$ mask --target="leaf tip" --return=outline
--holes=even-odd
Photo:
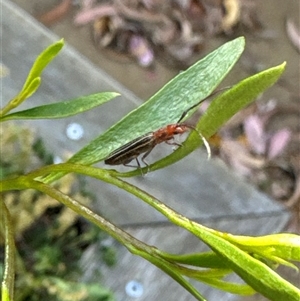
[[[237,38],[236,37],[235,41],[239,42],[241,46],[245,47],[245,37],[243,36],[241,36]]]
[[[63,38],[59,40],[53,44],[53,48],[57,49],[57,53],[62,49],[65,43],[64,42],[64,38]]]
[[[64,38],[61,38],[57,43],[57,44],[61,44],[63,47],[64,43]]]
[[[287,63],[286,62],[285,60],[280,66],[284,69],[285,69]]]

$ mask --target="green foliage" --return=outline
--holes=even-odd
[[[206,300],[188,280],[188,278],[203,282],[213,287],[236,294],[249,295],[257,291],[271,300],[299,300],[300,290],[279,276],[266,262],[275,265],[282,264],[295,268],[290,260],[300,260],[300,236],[289,234],[278,234],[261,237],[253,237],[235,236],[205,227],[184,217],[151,195],[120,178],[141,174],[140,170],[125,173],[88,166],[104,159],[110,152],[139,136],[169,124],[178,122],[182,114],[212,93],[236,62],[244,49],[244,38],[238,38],[222,46],[194,65],[174,78],[144,104],[130,113],[104,133],[92,141],[75,155],[66,163],[43,167],[24,175],[9,180],[5,179],[1,182],[1,191],[35,189],[58,201],[111,235],[126,247],[131,252],[144,258],[154,264],[170,276],[187,290],[198,300]],[[92,177],[116,186],[138,197],[170,220],[174,224],[189,231],[210,247],[211,252],[179,255],[165,253],[136,239],[91,210],[86,206],[48,183],[62,177],[68,173],[75,173]],[[261,72],[242,81],[214,99],[204,115],[197,124],[197,128],[207,139],[217,131],[224,123],[266,89],[273,85],[284,71],[285,63]],[[10,114],[6,114],[35,91],[39,85],[41,71],[61,49],[62,42],[58,42],[43,52],[35,63],[21,92],[1,112],[2,121],[17,118],[60,118],[81,112],[103,103],[117,95],[113,93],[105,93],[95,96],[88,96],[84,102],[79,98],[70,102],[52,104]],[[2,299],[13,296],[14,271],[11,267],[14,261],[14,246],[11,233],[10,214],[3,201],[1,203],[5,218],[5,222],[1,228],[6,240],[5,274],[2,289]],[[185,143],[185,147],[179,148],[170,155],[151,165],[149,171],[169,165],[181,159],[198,147],[203,142],[193,130]],[[47,261],[40,260],[40,269],[44,270],[51,266],[62,255],[58,252],[49,256]],[[50,282],[55,283],[62,293],[69,294],[71,285],[53,277]],[[227,281],[224,277],[235,272],[245,283],[235,283]],[[43,258],[48,252],[47,248],[35,254],[37,258]],[[114,254],[109,250],[105,256],[113,263]],[[89,291],[89,301],[92,297],[92,287]],[[59,300],[65,300],[62,294]],[[79,295],[82,289],[79,284]],[[192,112],[188,112],[187,119]]]
[[[56,200],[33,190],[7,191],[3,196],[6,205],[10,210],[10,219],[18,244],[22,246],[17,255],[17,264],[16,268],[18,276],[15,283],[16,289],[14,300],[50,300],[61,299],[52,292],[58,289],[53,282],[49,288],[46,280],[50,277],[60,277],[62,282],[66,282],[66,286],[73,285],[72,281],[76,281],[80,277],[78,263],[86,246],[106,238],[104,232],[100,233],[99,229],[81,219],[78,219],[78,215],[66,207],[61,206]],[[2,169],[6,173],[2,177],[13,178],[24,173],[24,170],[28,170],[39,165],[49,164],[53,163],[53,156],[45,148],[41,139],[35,140],[34,133],[26,127],[13,124],[8,124],[5,131],[1,131],[2,150],[3,156],[1,163]],[[78,180],[74,175],[70,174],[56,182],[55,187],[60,190],[72,192],[71,196],[76,196],[77,200],[86,205],[90,205],[89,197],[81,192],[83,179]],[[113,265],[116,260],[113,248],[102,248],[99,257],[108,266]],[[0,245],[3,244],[5,235],[1,232],[0,239]],[[88,291],[85,285],[81,285],[80,291]],[[1,265],[0,270],[0,276],[4,272]],[[4,260],[0,255],[0,261]]]
[[[177,123],[183,112],[187,110],[192,106],[198,103],[212,93],[212,92],[229,72],[240,56],[244,47],[244,38],[239,38],[222,46],[201,60],[196,63],[187,70],[179,74],[161,89],[146,102],[136,109],[131,112],[108,130],[92,141],[70,159],[69,162],[89,165],[104,159],[112,151],[132,140],[144,134],[158,129],[168,124]]]
[[[217,132],[220,127],[224,124],[236,113],[248,105],[262,92],[274,84],[283,72],[285,67],[285,63],[261,72],[243,80],[219,96],[215,98],[201,118],[195,128],[207,138],[208,138]],[[150,170],[155,170],[173,164],[186,156],[200,146],[203,142],[195,131],[193,131],[183,145],[185,147],[178,148],[170,155],[150,165]],[[118,175],[126,177],[136,175],[141,171],[134,171]],[[147,173],[148,167],[143,170]]]
[[[51,45],[47,48],[39,55],[34,63],[22,88],[18,95],[13,98],[0,112],[1,117],[7,114],[11,110],[20,105],[25,99],[29,98],[32,94],[36,92],[41,82],[41,77],[40,79],[41,74],[44,69],[60,51],[64,45],[63,40],[61,40]]]
[[[104,93],[99,93],[91,95],[57,103],[44,105],[36,107],[30,109],[9,114],[4,116],[1,120],[4,121],[8,120],[27,119],[54,119],[63,118],[82,113],[106,102],[119,95],[118,93],[112,92],[108,92]]]

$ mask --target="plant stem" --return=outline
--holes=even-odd
[[[2,291],[2,300],[13,300],[14,294],[14,289],[15,267],[15,251],[14,234],[10,214],[3,200],[0,203],[1,220],[0,218],[1,224],[1,232],[3,231],[5,239],[5,253],[4,272],[1,291]]]

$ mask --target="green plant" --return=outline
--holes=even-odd
[[[31,301],[40,300],[79,300],[85,301],[84,295],[90,301],[94,295],[95,300],[113,300],[113,294],[99,284],[75,283],[81,274],[79,266],[82,254],[86,248],[94,242],[98,243],[105,238],[106,234],[94,225],[79,217],[77,213],[62,205],[52,198],[40,192],[31,189],[18,191],[7,191],[3,196],[6,205],[10,210],[10,216],[14,230],[17,245],[21,247],[16,254],[16,267],[18,271],[15,286],[15,300],[21,301],[30,299]],[[53,162],[53,156],[46,149],[41,138],[36,139],[33,130],[10,122],[0,134],[2,156],[0,160],[0,166],[3,178],[12,178],[24,173],[24,170],[30,170]],[[92,194],[84,190],[86,177],[79,177],[74,174],[68,174],[55,183],[55,188],[69,194],[82,204],[89,206]],[[99,250],[101,260],[110,266],[114,264],[116,256],[112,247],[104,247]],[[4,237],[0,234],[0,245],[3,245]],[[0,262],[3,261],[3,253],[0,249]],[[0,263],[1,268],[4,266]]]
[[[179,214],[154,197],[122,179],[140,174],[142,170],[136,170],[125,173],[92,167],[93,163],[103,160],[111,151],[148,132],[178,121],[183,112],[210,94],[228,73],[240,56],[244,48],[244,38],[239,38],[224,45],[173,79],[145,103],[125,117],[78,152],[66,163],[42,167],[27,174],[10,179],[4,179],[1,183],[1,191],[35,189],[57,200],[105,231],[125,246],[129,251],[146,259],[164,271],[191,293],[198,300],[206,300],[185,277],[198,280],[220,289],[237,294],[247,295],[259,292],[271,300],[299,300],[300,291],[274,272],[264,261],[295,267],[289,260],[300,260],[300,237],[292,234],[276,234],[260,237],[235,236],[208,228]],[[211,248],[211,252],[177,255],[165,253],[138,240],[51,185],[53,181],[69,173],[75,173],[90,176],[116,186],[138,197],[165,216],[173,223],[188,230]],[[40,72],[62,48],[63,42],[59,41],[45,50],[36,60],[20,93],[4,107],[0,113],[1,121],[19,119],[62,118],[82,112],[104,103],[118,94],[109,92],[83,97],[67,102],[51,104],[9,114],[11,110],[18,106],[36,90],[40,83]],[[216,97],[196,126],[197,130],[207,138],[214,134],[229,118],[252,101],[260,93],[275,83],[284,70],[284,63],[243,80],[221,95]],[[10,215],[5,203],[1,200],[0,204],[3,217],[1,228],[5,237],[5,267],[2,285],[2,300],[13,300],[14,266],[14,256],[15,250]],[[149,166],[146,171],[150,172],[167,166],[181,159],[201,145],[202,141],[193,130],[183,145],[170,155]],[[226,282],[223,277],[233,272],[237,273],[247,284]],[[191,111],[186,118],[190,117]]]

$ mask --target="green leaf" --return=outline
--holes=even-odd
[[[192,295],[198,300],[205,301],[207,300],[197,291],[195,287],[184,278],[172,265],[161,258],[152,257],[147,254],[147,256],[142,255],[137,252],[140,256],[142,256],[162,270],[172,278],[184,288]]]
[[[213,278],[204,278],[206,279],[201,279],[201,281],[215,288],[234,294],[242,295],[247,296],[252,295],[256,292],[248,285],[235,283],[229,282]]]
[[[240,56],[244,48],[244,38],[239,38],[225,44],[192,66],[187,70],[179,74],[146,102],[138,108],[130,113],[120,121],[103,134],[91,142],[71,158],[69,162],[89,165],[99,161],[107,157],[110,152],[130,141],[144,134],[158,129],[168,124],[176,123],[184,112],[204,98],[211,94],[211,93],[229,72]]]
[[[193,225],[187,225],[191,232],[200,238],[214,250],[218,255],[222,257],[227,266],[235,272],[247,283],[258,292],[271,300],[277,301],[278,300],[283,300],[298,301],[300,296],[300,290],[298,289],[281,277],[266,265],[260,261],[254,258],[231,243],[224,239],[212,233],[199,224],[193,223]]]
[[[21,98],[20,96],[19,101],[28,98],[33,94],[35,93],[35,92],[39,87],[41,83],[41,78],[39,77],[37,77],[32,80],[23,92]]]
[[[246,295],[250,295],[256,293],[249,285],[230,282],[221,280],[225,276],[233,272],[226,266],[223,259],[216,254],[212,252],[208,252],[195,254],[175,255],[165,253],[158,250],[158,255],[171,262],[176,264],[173,269],[177,272],[185,276],[205,283],[213,287],[235,294]],[[178,266],[178,263],[200,267],[213,265],[215,267],[211,269],[191,269],[184,266]],[[220,266],[223,265],[223,268],[217,268],[217,266]],[[205,262],[206,258],[210,263]],[[220,259],[222,262],[219,263]]]
[[[252,252],[256,252],[260,250],[264,251],[264,253],[269,253],[280,257],[285,259],[290,260],[300,261],[300,236],[295,234],[287,233],[281,233],[277,234],[274,234],[257,237],[244,236],[240,236],[227,234],[226,239],[237,245],[247,251]]]
[[[270,68],[243,80],[232,88],[215,99],[204,114],[197,126],[203,135],[210,137],[235,114],[253,101],[256,97],[276,83],[279,78],[285,70],[286,63],[285,62],[277,66]]]
[[[60,41],[54,43],[48,47],[38,56],[33,65],[24,84],[21,93],[20,91],[20,95],[25,91],[34,79],[40,76],[45,67],[47,66],[60,51],[64,45],[64,42],[62,38]]]
[[[39,86],[41,81],[40,77],[43,70],[53,59],[59,52],[62,48],[64,44],[63,40],[61,40],[51,45],[47,48],[38,56],[33,65],[29,73],[21,91],[11,100],[9,102],[4,108],[0,110],[0,115],[1,117],[5,115],[12,110],[21,104],[25,99],[29,97],[37,90]]]
[[[217,132],[221,126],[225,124],[232,116],[249,104],[260,94],[265,90],[270,87],[276,82],[283,72],[286,64],[284,63],[280,65],[263,71],[253,76],[246,78],[233,87],[214,99],[200,120],[196,127],[199,132],[207,139]],[[150,165],[150,169],[153,170],[167,166],[180,160],[196,149],[200,145],[203,143],[197,132],[192,131],[188,138],[183,144],[183,146],[175,150],[172,154],[156,162],[152,165]],[[122,175],[126,176],[134,174],[134,171]]]
[[[276,263],[285,265],[295,269],[298,271],[298,268],[293,264],[285,260],[291,260],[300,261],[300,236],[298,235],[287,233],[280,233],[278,234],[274,234],[257,237],[241,236],[226,234],[226,239],[249,253],[253,253],[258,255],[263,258],[266,258],[275,262]]]
[[[212,268],[216,269],[227,268],[227,266],[225,265],[223,260],[218,255],[213,252],[208,252],[198,253],[179,255],[170,254],[163,252],[159,252],[160,256],[169,261],[178,264],[183,264],[197,267],[208,268]]]
[[[105,103],[120,94],[113,92],[104,92],[91,95],[85,96],[70,100],[51,104],[40,106],[6,115],[2,119],[2,121],[16,119],[54,119],[67,117],[81,113],[91,109],[95,107]]]
[[[201,280],[208,278],[221,279],[225,276],[233,272],[229,269],[228,268],[224,269],[192,269],[181,267],[180,268],[181,274],[190,278]]]
[[[266,261],[267,263],[273,269],[278,266],[278,264],[284,265],[288,267],[293,268],[296,272],[300,272],[299,271],[298,267],[294,264],[270,253],[269,251],[260,250],[256,250],[256,252],[252,254],[253,256],[257,258],[263,262],[265,262]],[[265,260],[270,260],[268,261]]]

